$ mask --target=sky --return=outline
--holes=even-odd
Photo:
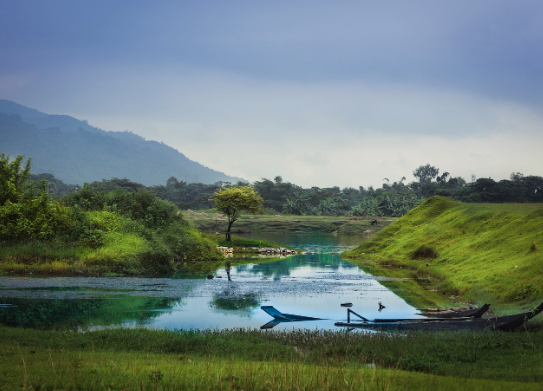
[[[380,187],[384,181],[413,180],[412,171],[427,163],[470,182],[473,176],[507,180],[512,172],[543,176],[543,2],[539,0],[373,1],[146,1],[0,0],[0,99],[7,99],[46,113],[70,115],[107,131],[130,131],[150,140],[163,141],[204,166],[252,181],[278,177],[304,187]]]

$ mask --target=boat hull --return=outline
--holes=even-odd
[[[510,315],[487,318],[469,318],[435,319],[433,321],[416,319],[385,322],[366,321],[364,322],[335,322],[336,326],[352,328],[359,328],[371,330],[381,330],[386,331],[401,330],[431,330],[435,331],[444,330],[468,330],[481,331],[485,330],[502,331],[511,331],[521,326],[526,322],[538,314],[543,311],[543,303],[532,311],[519,314]]]
[[[471,317],[480,318],[484,313],[488,311],[490,304],[485,304],[481,307],[469,308],[455,308],[433,309],[418,309],[421,313],[421,315],[429,317],[450,318],[467,317]]]

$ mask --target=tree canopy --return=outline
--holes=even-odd
[[[253,214],[260,213],[262,209],[263,200],[253,187],[249,186],[242,186],[217,190],[210,199],[214,204],[215,208],[226,215],[228,219],[228,226],[226,234],[226,240],[231,241],[231,228],[233,224],[241,215],[243,211],[248,212]]]
[[[70,232],[71,224],[70,211],[63,207],[57,202],[49,197],[46,187],[46,182],[42,180],[38,188],[30,179],[31,158],[27,160],[26,164],[22,167],[24,156],[20,155],[13,159],[2,153],[0,157],[0,241],[21,241],[32,240],[37,238],[46,240],[54,236],[54,232]]]

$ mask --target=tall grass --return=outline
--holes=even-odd
[[[258,330],[196,331],[192,330],[166,331],[139,329],[120,329],[75,333],[13,329],[0,327],[0,390],[21,389],[22,385],[34,389],[126,389],[149,390],[221,389],[272,390],[290,389],[313,390],[369,390],[500,389],[538,389],[543,381],[543,333],[487,333],[483,332],[382,334],[376,333],[322,332],[265,332]]]

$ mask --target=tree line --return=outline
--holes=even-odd
[[[264,178],[251,184],[264,201],[263,206],[266,213],[281,213],[297,215],[387,216],[394,217],[402,216],[425,199],[434,195],[440,195],[464,202],[488,202],[495,203],[516,202],[520,203],[533,202],[543,202],[543,177],[531,175],[527,176],[517,172],[511,174],[510,179],[497,181],[490,178],[481,178],[469,183],[461,177],[456,177],[429,164],[416,168],[413,172],[414,180],[407,183],[405,177],[393,182],[384,177],[381,187],[347,187],[342,189],[336,186],[327,188],[312,187],[307,189],[284,180],[281,176],[277,176],[272,180]],[[172,177],[163,185],[147,187],[129,180],[116,178],[90,183],[90,187],[107,191],[112,191],[120,188],[130,191],[146,189],[160,198],[171,202],[181,209],[213,209],[212,195],[218,190],[230,187],[248,186],[249,183],[238,181],[237,183],[219,182],[214,184],[190,183]],[[47,186],[51,193],[60,195],[77,191],[78,187],[64,184],[49,174],[41,174],[34,179],[47,179]]]

